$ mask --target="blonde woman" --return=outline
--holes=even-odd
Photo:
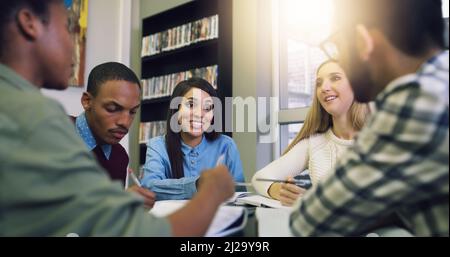
[[[259,194],[279,200],[284,205],[290,206],[300,196],[304,193],[305,189],[299,187],[294,184],[257,181],[256,178],[275,179],[290,179],[308,168],[313,185],[324,179],[334,168],[336,161],[348,147],[352,146],[355,134],[361,129],[369,112],[368,104],[355,103],[354,96],[348,80],[341,67],[335,61],[329,60],[319,66],[317,71],[316,92],[312,105],[301,130],[294,140],[287,148],[282,156],[257,172],[253,177],[252,182],[256,190]]]

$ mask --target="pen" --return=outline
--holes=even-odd
[[[130,172],[130,175],[135,184],[139,186],[140,188],[141,186],[141,184],[139,180],[134,173],[135,172]]]
[[[252,183],[239,182],[235,182],[235,186],[245,186],[248,187],[246,186],[251,187],[253,186]]]
[[[222,156],[221,154],[217,160],[216,165],[217,166],[219,165],[222,164],[223,161],[225,156],[224,155],[223,153]]]
[[[235,186],[250,186],[251,188],[252,184],[251,183],[237,182],[235,182]],[[222,156],[221,154],[217,160],[216,165],[217,166],[219,165],[222,164],[223,161],[225,156],[224,155],[223,153]]]
[[[286,180],[274,179],[256,178],[256,181],[274,182],[285,183],[294,184],[300,187],[306,186],[308,183],[307,181],[303,180]]]
[[[129,169],[127,169],[127,171],[125,181],[125,185],[124,189],[127,190],[129,185],[128,186],[129,182],[129,172],[130,174]]]

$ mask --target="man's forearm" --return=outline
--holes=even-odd
[[[203,236],[206,232],[217,210],[221,203],[213,192],[215,191],[204,188],[207,190],[202,190],[196,194],[188,204],[178,211],[168,217],[172,227],[172,236]]]

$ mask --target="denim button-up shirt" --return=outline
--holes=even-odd
[[[239,152],[235,143],[230,137],[221,134],[215,141],[208,141],[204,136],[199,146],[191,147],[181,142],[181,149],[184,156],[183,165],[184,173],[184,177],[179,179],[171,179],[171,167],[164,136],[157,137],[150,139],[147,145],[146,162],[144,168],[144,176],[141,184],[157,194],[157,200],[180,199],[190,199],[197,192],[196,185],[196,181],[204,170],[215,167],[218,159],[222,155],[224,155],[223,164],[229,168],[231,174],[237,182],[244,182],[244,177]]]

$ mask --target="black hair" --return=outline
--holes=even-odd
[[[55,3],[63,3],[63,0],[1,0],[0,3],[0,55],[4,49],[4,42],[6,42],[7,35],[5,30],[7,25],[8,24],[16,20],[16,16],[19,10],[23,8],[28,8],[45,23],[47,23],[49,19],[49,8],[50,4]]]
[[[184,177],[184,173],[183,164],[184,157],[181,148],[181,133],[179,132],[177,133],[172,130],[170,125],[171,119],[174,115],[178,115],[177,113],[180,107],[178,104],[178,108],[174,109],[169,109],[167,119],[165,141],[168,154],[171,166],[171,178],[180,178]],[[201,89],[207,93],[212,97],[219,98],[217,93],[210,83],[203,79],[195,77],[181,82],[175,87],[171,97],[171,101],[177,97],[181,97],[185,95],[190,89],[195,88]],[[213,130],[210,132],[204,132],[205,138],[209,141],[213,141],[218,138],[220,134],[217,131]],[[211,126],[214,122],[213,120]]]
[[[124,65],[120,63],[116,62],[108,62],[95,66],[90,73],[88,78],[87,91],[95,97],[98,93],[100,88],[105,82],[115,80],[119,80],[131,82],[137,84],[141,90],[140,82],[135,73],[131,69]]]
[[[444,25],[444,20],[442,14],[442,0],[348,0],[346,1],[336,1],[338,19],[346,25],[354,25],[358,23],[366,24],[368,26],[376,26],[384,33],[393,45],[401,51],[411,56],[419,56],[423,54],[432,47],[445,48]]]

